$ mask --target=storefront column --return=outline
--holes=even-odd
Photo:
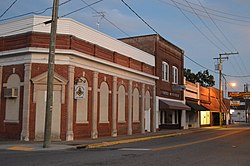
[[[145,84],[142,84],[141,100],[141,133],[145,133],[145,121],[144,123],[145,115],[145,109],[144,111],[145,107]]]
[[[118,136],[117,135],[117,117],[116,119],[117,115],[117,77],[114,76],[113,79],[113,85],[112,100],[112,134],[110,134],[114,137]]]
[[[130,79],[129,83],[128,92],[128,135],[132,135],[132,82]]]
[[[94,72],[93,75],[93,84],[92,99],[92,125],[91,138],[94,139],[98,138],[97,123],[97,114],[98,98],[98,72]]]
[[[181,121],[181,126],[184,128],[182,129],[187,129],[186,120],[186,110],[182,110]]]
[[[29,126],[30,104],[30,89],[31,69],[31,64],[25,64],[24,75],[24,86],[23,103],[23,112],[22,125],[22,129],[21,136],[20,140],[29,141]]]
[[[153,105],[152,107],[153,109],[152,112],[153,110],[152,117],[152,131],[155,132],[156,132],[156,86],[154,86],[153,89],[153,98],[152,96],[153,102],[152,101]]]
[[[72,141],[74,139],[73,128],[73,108],[74,94],[73,96],[74,92],[74,77],[75,67],[73,66],[69,66],[68,69],[68,97],[67,102],[68,100],[67,105],[67,125],[66,140],[68,141]]]

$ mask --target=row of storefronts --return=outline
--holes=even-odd
[[[52,140],[72,140],[108,136],[131,135],[136,133],[155,132],[162,129],[180,128],[185,129],[218,124],[218,91],[214,88],[207,88],[184,81],[184,51],[158,35],[150,35],[125,38],[117,40],[73,20],[69,19],[59,19],[58,25],[55,64],[52,121]],[[0,24],[0,137],[27,140],[42,140],[44,135],[47,76],[47,69],[50,26],[42,24],[50,19],[49,17],[33,16],[16,21]],[[227,109],[223,103],[223,111],[226,118]]]

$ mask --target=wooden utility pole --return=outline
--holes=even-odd
[[[223,123],[222,108],[223,93],[222,90],[222,63],[223,61],[221,60],[228,59],[228,57],[229,55],[238,54],[238,52],[234,53],[233,52],[231,53],[225,53],[219,54],[219,58],[213,58],[219,60],[219,62],[217,70],[219,70],[219,115],[220,113],[219,117],[220,127],[222,127]],[[226,57],[223,57],[221,56],[226,55]]]
[[[48,66],[47,85],[47,94],[46,107],[45,124],[44,137],[43,148],[48,148],[51,142],[51,128],[52,120],[53,100],[53,90],[54,70],[55,52],[56,44],[56,40],[57,22],[58,16],[59,0],[54,0],[53,3],[52,18],[51,23],[50,42],[49,53]]]

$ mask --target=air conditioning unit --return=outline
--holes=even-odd
[[[16,88],[5,88],[4,91],[4,97],[7,98],[17,98],[18,96],[18,89]]]

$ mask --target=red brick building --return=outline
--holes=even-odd
[[[125,42],[146,52],[155,56],[155,73],[159,78],[156,82],[156,124],[157,128],[186,128],[186,110],[190,110],[190,107],[186,106],[185,103],[183,91],[184,87],[183,85],[184,77],[184,51],[178,47],[168,41],[159,35],[148,35],[144,36],[140,36],[128,38],[120,39]]]
[[[58,23],[55,64],[53,111],[52,114],[52,139],[57,140],[70,140],[86,138],[96,138],[100,136],[113,136],[140,133],[147,131],[155,131],[156,116],[155,107],[155,80],[158,79],[155,75],[155,56],[140,50],[92,29],[73,20],[69,19],[59,19]],[[50,26],[42,23],[48,21],[50,17],[34,16],[0,25],[0,137],[27,140],[43,140],[44,128],[47,79],[47,70]],[[182,99],[183,95],[179,93],[179,98]],[[84,89],[78,93],[79,87]],[[179,65],[181,71],[184,67]],[[178,78],[181,80],[182,72]]]

